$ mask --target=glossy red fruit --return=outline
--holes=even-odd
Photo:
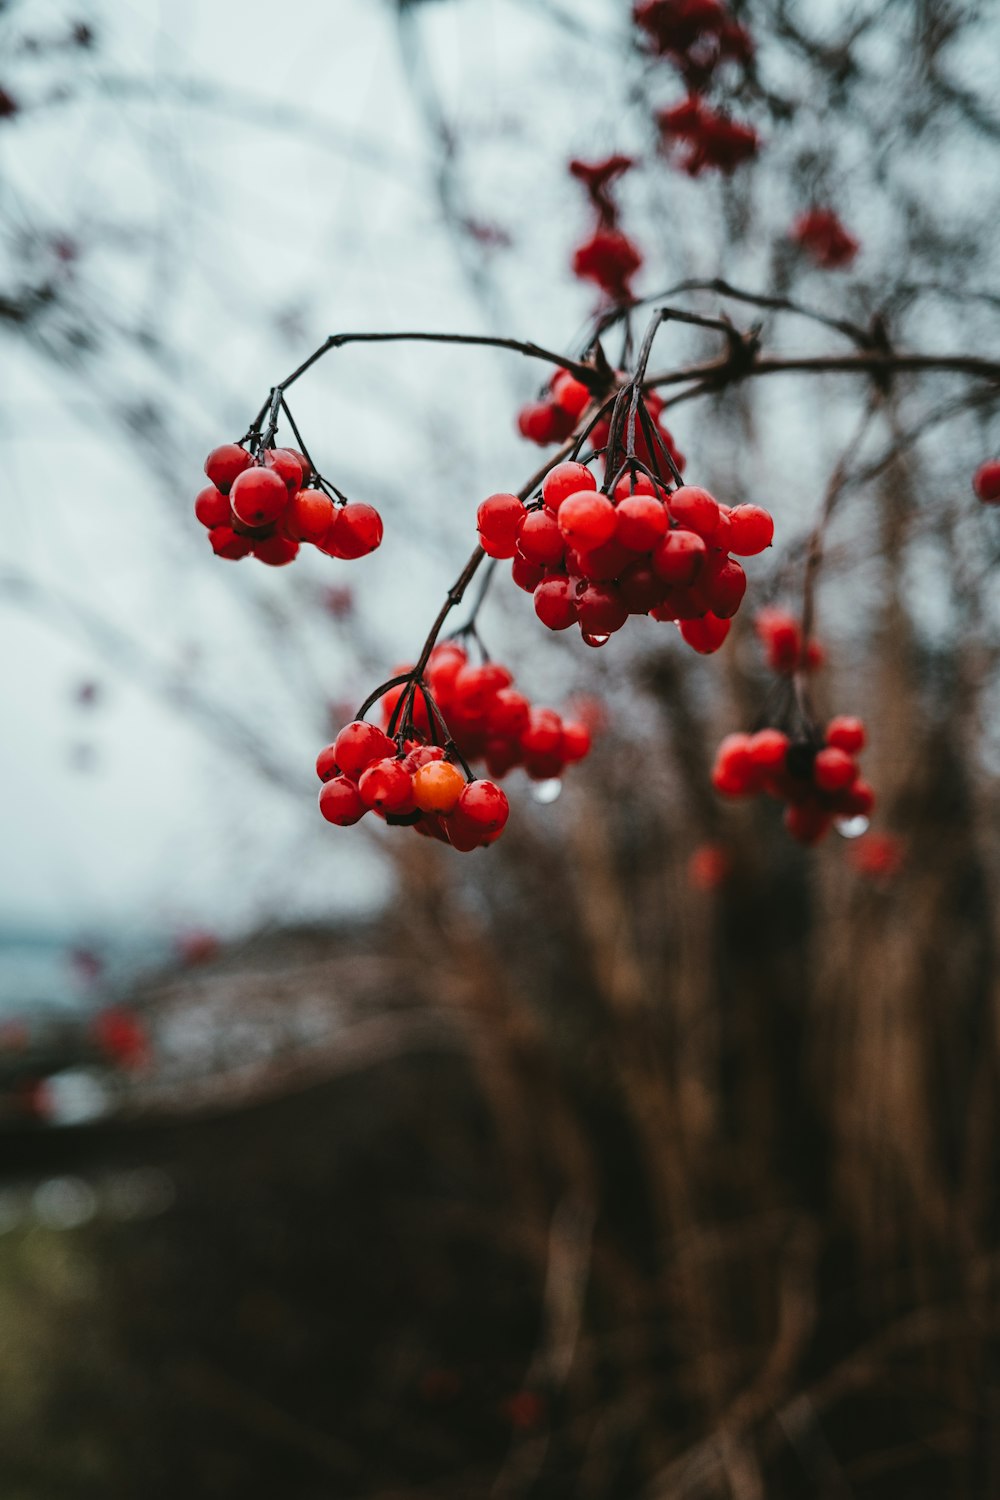
[[[363,771],[358,782],[358,789],[364,805],[385,813],[402,812],[413,805],[413,779],[401,761],[393,757],[386,757],[371,764]]]
[[[396,748],[394,742],[377,726],[362,720],[356,720],[343,727],[338,734],[333,746],[336,763],[344,774],[355,778],[373,762],[392,756]]]
[[[739,556],[752,556],[761,553],[773,544],[774,522],[770,514],[762,508],[754,505],[740,505],[728,511],[725,522],[726,544],[729,550]]]
[[[340,769],[336,759],[336,744],[330,744],[322,749],[317,756],[316,765],[317,775],[321,781],[326,782],[339,773]]]
[[[333,504],[322,491],[313,489],[302,489],[293,494],[285,514],[285,525],[290,534],[302,540],[315,543],[323,540],[334,521],[335,513]]]
[[[194,508],[196,517],[201,524],[210,530],[216,527],[230,525],[230,504],[228,498],[212,484],[200,491],[196,498]]]
[[[738,610],[746,591],[747,581],[743,568],[738,562],[731,558],[725,560],[717,569],[708,584],[708,602],[713,613],[721,618],[731,618]]]
[[[299,543],[287,537],[276,535],[271,537],[264,538],[253,542],[253,555],[260,561],[271,566],[284,566],[293,561],[299,552]]]
[[[536,615],[549,629],[556,631],[566,629],[576,622],[577,615],[575,586],[568,577],[552,577],[544,580],[535,590],[533,598]]]
[[[756,769],[753,757],[751,736],[738,731],[725,737],[717,749],[711,775],[712,784],[716,791],[728,796],[742,796],[755,789],[756,779]]]
[[[508,799],[502,789],[489,780],[477,779],[465,786],[458,800],[456,811],[462,820],[472,825],[484,834],[498,833],[505,826],[509,815]]]
[[[542,446],[563,440],[573,431],[574,420],[570,414],[549,401],[530,404],[521,410],[518,416],[518,429],[524,437]]]
[[[252,545],[250,539],[235,533],[230,525],[220,525],[209,531],[209,540],[216,555],[228,560],[239,560],[249,555]]]
[[[973,479],[973,489],[978,499],[984,503],[991,504],[1000,502],[1000,459],[985,461],[977,470]]]
[[[532,710],[528,728],[521,734],[521,746],[527,756],[545,756],[559,751],[564,731],[564,727],[560,716],[552,710],[543,708]]]
[[[667,531],[669,518],[666,508],[654,495],[633,494],[620,501],[616,511],[616,539],[620,544],[634,552],[650,552]]]
[[[490,496],[479,505],[477,512],[477,526],[482,547],[489,556],[497,558],[512,558],[515,554],[517,539],[526,515],[525,508],[518,495],[499,493]]]
[[[597,490],[597,481],[591,471],[583,464],[573,461],[566,461],[557,465],[549,471],[542,483],[542,497],[545,505],[552,513],[557,513],[561,504],[569,495],[589,490]]]
[[[624,474],[614,487],[613,499],[620,507],[620,502],[632,496],[653,496],[659,494],[659,498],[665,499],[665,492],[659,492],[651,479],[645,473],[637,472],[634,477],[629,474]]]
[[[859,718],[848,716],[836,716],[828,723],[826,734],[826,744],[855,755],[863,748],[866,740],[865,726]]]
[[[509,686],[497,692],[486,712],[486,730],[491,736],[516,738],[522,735],[530,723],[531,711],[529,700]]]
[[[778,772],[784,768],[790,740],[787,735],[776,729],[770,728],[758,731],[749,738],[748,749],[752,765],[759,770],[769,772]]]
[[[694,579],[707,553],[706,543],[700,535],[691,530],[676,529],[667,532],[653,550],[651,559],[653,570],[666,583],[672,585],[687,585]]]
[[[233,514],[246,526],[257,527],[271,523],[284,513],[289,501],[288,490],[279,472],[266,467],[257,466],[245,469],[234,481],[230,493]]]
[[[334,540],[338,555],[343,558],[353,560],[369,554],[380,546],[383,535],[383,524],[379,512],[373,507],[363,503],[351,502],[340,509],[335,522]]]
[[[228,494],[235,479],[252,464],[251,455],[243,448],[235,444],[225,444],[211,451],[205,461],[204,470],[210,481],[224,494]]]
[[[358,822],[368,810],[368,806],[362,798],[356,784],[345,775],[336,775],[322,786],[319,795],[319,808],[322,815],[326,820],[338,826],[350,826]]]
[[[631,614],[646,614],[662,601],[665,590],[664,581],[654,572],[650,563],[645,559],[639,559],[630,565],[621,575],[618,581],[619,591]]]
[[[635,552],[622,545],[615,536],[607,542],[593,550],[577,554],[579,574],[590,582],[608,582],[617,578],[635,559]]]
[[[592,739],[590,731],[585,724],[575,721],[564,722],[562,737],[559,748],[561,757],[565,763],[573,763],[585,758],[591,749]]]
[[[822,791],[833,792],[840,791],[850,786],[857,777],[857,767],[851,755],[844,750],[835,746],[821,749],[816,755],[813,767],[813,777],[816,784]]]
[[[532,561],[517,554],[512,561],[511,574],[513,582],[525,592],[533,593],[545,576],[545,570],[543,565]]]
[[[582,631],[591,636],[603,636],[612,634],[621,629],[628,618],[628,607],[617,588],[607,583],[590,583],[576,598],[577,619]]]
[[[584,383],[578,380],[568,371],[561,371],[552,382],[552,400],[555,406],[565,412],[576,422],[585,410],[591,399],[590,391]]]
[[[469,664],[462,666],[454,678],[453,692],[456,699],[463,710],[470,715],[484,714],[489,704],[499,691],[509,686],[512,680],[510,672],[503,666],[492,662],[476,666]]]
[[[264,464],[280,476],[291,494],[299,490],[303,482],[303,467],[296,452],[283,448],[276,448],[265,451]]]
[[[429,659],[426,676],[432,691],[438,697],[448,696],[452,693],[458,673],[467,664],[467,654],[457,642],[445,642],[435,647]]]
[[[713,496],[707,491],[698,487],[685,485],[677,489],[669,496],[668,503],[670,513],[678,525],[696,533],[709,543],[713,542],[720,525],[719,507]]]
[[[731,624],[730,619],[721,619],[709,613],[700,618],[680,621],[680,628],[682,638],[700,654],[712,654],[720,648],[728,636]]]
[[[610,540],[616,530],[616,515],[614,507],[607,497],[594,491],[577,491],[560,503],[558,515],[558,526],[567,544],[579,551],[591,550]]]
[[[518,551],[527,561],[538,564],[551,564],[561,561],[565,553],[566,545],[556,518],[545,508],[529,512],[525,517],[517,542]]]

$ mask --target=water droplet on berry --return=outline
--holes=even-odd
[[[562,790],[562,781],[558,778],[551,778],[536,783],[532,789],[532,795],[535,801],[541,804],[549,804],[558,799]]]
[[[594,648],[599,648],[604,646],[610,638],[610,634],[593,634],[586,632],[582,632],[582,639],[585,644]]]
[[[870,819],[862,814],[857,816],[835,819],[834,826],[841,836],[848,839],[858,838],[867,832],[870,825]]]

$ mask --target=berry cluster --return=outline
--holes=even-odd
[[[868,818],[874,806],[874,794],[869,784],[862,779],[855,757],[865,744],[865,729],[860,719],[843,716],[831,720],[821,743],[817,738],[794,740],[778,729],[764,729],[754,734],[737,733],[727,736],[718,747],[711,778],[716,791],[729,797],[747,797],[765,793],[786,802],[785,825],[794,838],[809,846],[819,841],[837,819]]]
[[[358,719],[343,727],[334,742],[319,753],[316,770],[323,784],[319,796],[320,813],[330,822],[341,827],[354,825],[371,810],[390,824],[412,826],[418,833],[438,839],[465,853],[496,841],[508,820],[509,808],[505,793],[490,780],[469,780],[441,746],[408,739],[401,746],[376,725]]]
[[[570,172],[583,184],[596,220],[592,235],[576,248],[571,266],[576,277],[594,282],[613,302],[622,303],[632,300],[631,280],[641,267],[643,259],[638,247],[620,228],[618,208],[610,188],[633,164],[632,159],[622,155],[614,155],[594,163],[574,160],[569,163]]]
[[[657,620],[678,622],[684,639],[699,652],[712,653],[724,642],[747,585],[744,570],[730,553],[751,557],[771,545],[774,521],[763,508],[746,504],[731,510],[702,489],[684,485],[672,491],[644,473],[625,474],[608,494],[598,490],[595,477],[585,465],[570,460],[551,469],[541,488],[541,503],[528,507],[515,495],[497,494],[480,504],[477,520],[482,547],[492,557],[513,559],[512,576],[520,588],[533,593],[536,615],[554,632],[577,624],[587,645],[601,646],[635,614],[648,614]]]
[[[995,504],[1000,503],[1000,458],[984,462],[978,469],[973,478],[973,489],[978,499],[985,504]]]
[[[860,249],[860,242],[851,235],[833,210],[816,207],[797,217],[788,236],[822,269],[830,270],[847,267],[854,261]]]
[[[696,177],[711,168],[728,175],[758,154],[761,144],[760,138],[753,126],[735,120],[708,105],[700,95],[691,94],[682,102],[659,111],[656,117],[664,149],[689,176]]]
[[[753,45],[749,32],[731,14],[721,0],[637,0],[633,10],[634,20],[654,53],[671,61],[679,70],[690,88],[703,88],[708,84],[721,64],[729,61],[745,68],[753,56]]]
[[[799,670],[810,672],[819,669],[825,661],[823,649],[814,639],[804,643],[802,629],[797,619],[787,611],[777,606],[768,606],[759,610],[754,620],[754,630],[765,650],[768,668],[777,674],[788,676]]]
[[[501,777],[519,765],[533,781],[558,779],[567,765],[581,760],[589,753],[592,737],[586,724],[577,720],[565,720],[552,709],[534,707],[526,697],[514,689],[512,673],[500,663],[490,662],[474,665],[458,641],[445,641],[431,652],[424,676],[431,698],[446,724],[452,742],[462,759],[471,762],[482,760],[491,776]],[[432,734],[431,715],[423,698],[415,697],[411,716],[415,727],[421,734]],[[390,690],[382,700],[383,723],[388,728],[406,689],[404,684]]]
[[[541,446],[564,441],[571,435],[591,399],[591,392],[567,370],[557,370],[548,383],[545,395],[521,409],[517,418],[518,429],[523,437]]]
[[[197,495],[194,508],[197,519],[207,528],[212,549],[220,557],[234,561],[250,555],[272,566],[286,565],[297,556],[302,542],[309,542],[331,557],[357,559],[375,550],[382,543],[383,527],[378,511],[366,504],[346,502],[336,505],[323,488],[307,457],[289,448],[267,448],[258,459],[240,444],[226,444],[211,451],[204,465],[210,484]]]

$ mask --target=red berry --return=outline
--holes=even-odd
[[[711,775],[712,785],[720,793],[731,796],[742,796],[755,789],[755,765],[752,752],[752,737],[739,731],[726,736],[718,747]]]
[[[235,533],[230,525],[220,525],[209,531],[209,540],[215,554],[228,560],[238,560],[249,555],[252,545],[250,539]]]
[[[670,513],[679,526],[699,534],[707,542],[713,542],[720,525],[720,514],[717,502],[709,492],[697,487],[685,485],[674,491],[669,497],[668,502]]]
[[[320,751],[316,763],[317,775],[321,781],[325,782],[338,774],[340,769],[336,759],[336,744],[330,744]]]
[[[748,748],[751,762],[758,770],[772,772],[781,771],[784,767],[789,745],[789,736],[776,729],[764,729],[749,737]]]
[[[606,582],[616,579],[635,559],[635,552],[622,545],[615,536],[607,542],[593,550],[577,554],[577,565],[580,576],[592,582]]]
[[[875,806],[875,795],[871,786],[860,777],[839,796],[838,811],[845,816],[870,816]]]
[[[710,606],[713,613],[722,618],[729,618],[735,615],[744,596],[748,584],[743,568],[735,559],[726,559],[708,582],[708,594]]]
[[[285,514],[285,526],[292,535],[304,541],[318,542],[324,539],[335,519],[334,505],[322,491],[313,489],[301,489],[292,496]]]
[[[383,523],[378,511],[373,507],[363,503],[351,502],[341,508],[337,515],[331,532],[338,555],[342,558],[352,560],[369,554],[379,547],[383,536]]]
[[[531,561],[527,558],[517,554],[512,561],[511,575],[513,582],[525,592],[533,593],[545,576],[545,570],[542,565]]]
[[[628,608],[617,588],[608,583],[591,583],[579,594],[576,601],[577,619],[583,632],[592,636],[610,635],[622,628],[628,617]]]
[[[517,546],[524,559],[533,563],[549,564],[561,561],[565,552],[565,541],[555,517],[546,509],[539,509],[527,513],[520,531]]]
[[[770,514],[762,508],[754,505],[740,505],[727,512],[725,522],[727,533],[726,543],[730,551],[740,556],[752,556],[761,553],[773,543],[774,523]]]
[[[645,560],[637,560],[624,571],[618,581],[618,585],[621,596],[631,614],[646,614],[662,601],[665,587],[663,580],[654,572],[652,566]]]
[[[561,717],[552,710],[543,708],[532,711],[528,728],[521,735],[521,746],[527,756],[545,756],[558,752],[561,747],[564,729]]]
[[[569,436],[573,429],[574,420],[567,411],[549,402],[531,403],[518,414],[518,427],[524,437],[542,446],[559,441]]]
[[[497,736],[520,737],[527,728],[530,722],[531,713],[529,700],[508,686],[498,691],[492,703],[488,706],[486,716],[486,726],[490,735]]]
[[[863,748],[866,740],[865,726],[859,718],[847,716],[837,716],[830,721],[826,733],[826,744],[854,755]]]
[[[292,539],[278,535],[254,541],[252,551],[257,559],[271,566],[283,566],[293,561],[299,551],[299,543]]]
[[[627,473],[617,482],[613,494],[614,501],[620,506],[620,502],[632,496],[658,496],[664,499],[664,492],[658,490],[651,479],[645,473],[637,473],[634,477]]]
[[[616,513],[616,539],[625,547],[635,552],[649,552],[667,532],[669,517],[664,505],[654,495],[632,494],[619,502]]]
[[[512,558],[515,554],[517,539],[526,515],[523,503],[516,495],[501,493],[490,496],[479,505],[477,512],[477,523],[481,544],[489,556],[499,558]]]
[[[828,792],[837,792],[849,787],[857,777],[857,768],[852,756],[840,748],[833,746],[820,750],[816,755],[813,767],[813,775],[816,785],[822,790]]]
[[[686,585],[694,579],[703,560],[707,554],[706,543],[700,535],[690,530],[676,529],[666,533],[657,545],[652,554],[652,566],[657,575],[666,583],[673,585]]]
[[[364,805],[385,813],[402,812],[413,805],[413,780],[409,772],[398,758],[386,757],[371,764],[362,772],[357,786]]]
[[[564,723],[560,749],[561,758],[567,763],[576,762],[586,757],[591,747],[591,734],[587,726],[579,722],[573,721]]]
[[[976,472],[973,479],[973,490],[981,502],[990,504],[1000,502],[1000,459],[995,459],[983,463]]]
[[[289,501],[288,490],[280,474],[269,468],[257,466],[246,469],[234,479],[230,495],[233,513],[245,526],[258,527],[274,522],[284,511]]]
[[[578,550],[590,550],[600,546],[611,538],[616,528],[616,512],[608,497],[593,491],[576,491],[561,502],[558,514],[558,526],[567,543]]]
[[[460,818],[486,834],[497,833],[505,826],[509,815],[508,799],[502,789],[489,780],[480,779],[473,781],[465,786],[458,800],[456,811]]]
[[[210,480],[223,494],[227,494],[236,478],[252,464],[251,455],[243,448],[235,444],[225,444],[211,451],[205,461],[204,470]]]
[[[575,587],[568,577],[550,577],[539,584],[533,595],[536,616],[550,629],[556,631],[565,629],[575,623],[577,616]]]
[[[542,483],[542,498],[547,508],[556,514],[561,504],[569,495],[588,490],[597,490],[597,480],[585,465],[572,461],[566,461],[557,465],[549,471]]]
[[[339,826],[350,826],[360,821],[369,808],[360,795],[358,787],[347,776],[337,775],[326,781],[319,792],[319,808],[322,815],[327,821]]]
[[[295,493],[303,485],[303,466],[297,454],[290,449],[276,448],[265,451],[264,464],[280,476],[290,493]]]
[[[377,726],[358,719],[346,725],[338,734],[334,746],[336,764],[344,774],[355,778],[372,763],[393,755],[396,748],[394,742]]]
[[[230,506],[228,498],[212,484],[200,491],[196,498],[194,508],[196,517],[201,524],[209,529],[230,524]]]
[[[730,619],[720,619],[710,612],[702,617],[689,620],[682,620],[679,627],[683,639],[700,654],[712,654],[721,647],[728,635],[731,623]]]
[[[555,406],[563,411],[576,422],[592,399],[588,386],[577,380],[569,371],[561,371],[552,382],[552,399]]]

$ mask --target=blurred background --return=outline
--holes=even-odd
[[[351,564],[310,551],[286,571],[216,559],[191,511],[207,450],[242,435],[271,387],[334,331],[420,329],[507,335],[578,354],[605,302],[571,267],[594,216],[571,159],[633,158],[614,191],[621,225],[642,253],[635,294],[715,278],[785,302],[771,308],[696,289],[674,303],[751,327],[775,356],[853,355],[859,328],[879,347],[997,359],[1000,119],[994,82],[1000,19],[988,4],[751,0],[723,12],[750,41],[704,61],[702,23],[620,0],[351,0],[138,5],[116,0],[0,2],[0,615],[4,634],[0,798],[0,1472],[4,1500],[146,1496],[431,1497],[988,1497],[1000,1493],[1000,1310],[997,1303],[998,868],[997,525],[970,478],[1000,447],[996,383],[947,368],[876,383],[855,372],[748,380],[665,413],[693,481],[775,513],[776,547],[747,563],[750,593],[721,654],[698,658],[671,627],[640,617],[601,651],[546,632],[501,568],[477,623],[531,700],[586,711],[596,745],[560,786],[508,777],[513,816],[500,844],[465,858],[394,828],[330,828],[315,813],[314,755],[400,661],[412,660],[474,541],[477,502],[521,485],[546,457],[516,427],[548,373],[509,351],[412,344],[331,352],[295,389],[295,418],[324,475],[385,516],[385,545]],[[708,777],[722,735],[780,720],[788,698],[752,626],[765,604],[800,613],[807,542],[837,464],[846,466],[818,587],[819,709],[866,718],[876,818],[805,851],[787,837],[776,805],[723,803]],[[692,87],[757,133],[751,157],[730,170],[684,170],[656,123]],[[719,356],[718,334],[671,324],[659,335],[651,367],[665,372]],[[794,228],[816,206],[834,210],[855,244],[836,265]]]

